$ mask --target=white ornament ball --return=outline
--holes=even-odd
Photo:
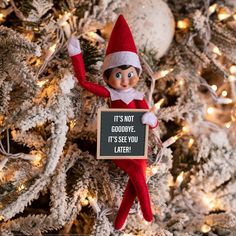
[[[123,14],[131,29],[137,48],[142,50],[145,48],[148,50],[152,50],[156,53],[155,58],[158,59],[164,55],[168,49],[172,41],[174,35],[175,29],[175,25],[174,18],[170,9],[164,1],[160,0],[129,0],[124,8],[120,9],[119,13]]]

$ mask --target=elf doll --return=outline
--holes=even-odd
[[[144,98],[144,93],[134,90],[139,80],[139,76],[141,73],[141,67],[135,44],[131,32],[127,23],[122,15],[120,15],[117,20],[114,27],[109,41],[103,66],[103,77],[107,85],[106,87],[90,82],[86,81],[84,65],[79,41],[74,37],[71,38],[68,43],[68,51],[71,58],[77,80],[82,87],[98,96],[110,98],[110,108],[135,109],[147,109],[149,108]],[[143,217],[147,222],[151,222],[153,217],[152,214],[150,200],[145,175],[147,163],[146,159],[117,159],[112,161],[128,174],[129,178],[117,216],[114,225],[117,230],[121,230],[125,225],[127,217],[136,197],[138,198],[143,216]],[[147,124],[152,128],[156,128],[158,124],[156,116],[151,112],[146,112],[142,117],[142,123]]]

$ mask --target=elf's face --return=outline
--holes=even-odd
[[[114,68],[111,73],[110,77],[108,78],[107,83],[113,88],[119,90],[124,90],[135,87],[137,84],[139,80],[139,77],[134,67],[129,67],[128,69],[124,70],[123,70],[119,68]]]

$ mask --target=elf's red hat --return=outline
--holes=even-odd
[[[126,21],[123,16],[124,15],[119,15],[119,16],[112,31],[106,52],[106,54],[103,65],[103,72],[108,69],[110,68],[114,68],[123,65],[130,65],[139,68],[141,74],[141,67],[139,58],[137,54],[137,50],[134,41],[132,34],[128,25]]]

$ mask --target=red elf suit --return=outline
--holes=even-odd
[[[119,208],[115,222],[115,228],[120,229],[124,226],[127,217],[137,195],[140,204],[144,219],[149,222],[151,222],[153,217],[152,214],[149,194],[146,182],[146,173],[147,159],[117,159],[112,161],[120,168],[126,172],[129,176],[129,180],[124,193],[123,199]],[[125,90],[118,90],[110,87],[106,87],[86,81],[84,65],[79,43],[76,38],[71,38],[68,44],[68,49],[77,78],[81,86],[91,92],[98,96],[105,97],[110,97],[111,102],[109,108],[137,109],[147,109],[149,108],[144,98],[144,93],[136,91],[133,87]],[[137,68],[141,71],[141,67],[136,48],[130,29],[123,16],[121,14],[117,20],[112,32],[106,52],[106,56],[103,65],[103,72],[111,68],[115,68],[122,65],[129,65]],[[152,122],[145,122],[148,124],[154,124],[150,127],[155,128],[158,124],[156,117],[153,119],[154,113],[148,112],[143,115],[142,121],[143,123],[151,117]]]

